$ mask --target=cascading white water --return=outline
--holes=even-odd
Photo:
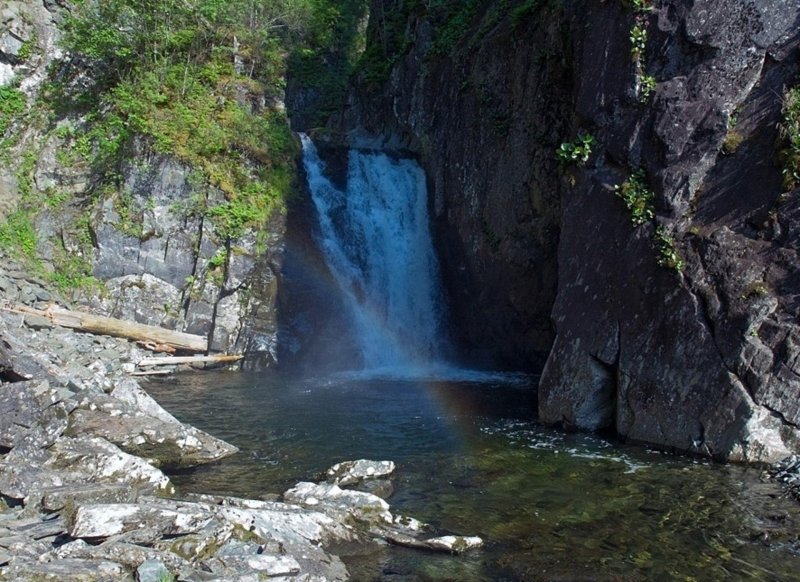
[[[383,153],[350,151],[346,191],[339,190],[324,174],[324,166],[311,139],[301,134],[304,153],[304,162],[313,201],[319,215],[321,243],[328,264],[346,300],[355,329],[365,369],[422,369],[435,364],[443,351],[441,294],[438,279],[438,268],[429,231],[425,175],[419,165],[411,159],[395,159]]]

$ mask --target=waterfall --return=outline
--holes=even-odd
[[[425,175],[417,163],[409,159],[397,159],[381,153],[351,150],[349,154],[347,182],[345,190],[338,189],[324,174],[325,168],[311,139],[301,134],[304,155],[303,159],[311,194],[319,219],[320,245],[347,305],[365,370],[425,370],[436,364],[444,349],[442,304],[437,262],[430,237]]]

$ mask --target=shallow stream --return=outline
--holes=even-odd
[[[363,458],[398,462],[391,503],[393,512],[417,517],[444,532],[483,536],[488,546],[458,558],[386,546],[367,555],[343,556],[354,580],[443,581],[632,580],[800,580],[800,505],[785,498],[775,485],[761,481],[759,470],[678,457],[585,434],[568,434],[539,426],[533,417],[534,379],[517,376],[452,378],[448,380],[365,379],[356,376],[297,380],[268,374],[206,373],[147,383],[146,389],[175,416],[240,447],[241,453],[224,461],[172,477],[181,490],[254,497],[281,492],[301,480],[311,480],[335,462]]]

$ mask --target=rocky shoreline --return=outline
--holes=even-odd
[[[304,581],[347,580],[349,572],[334,550],[386,543],[457,553],[481,545],[479,537],[436,536],[417,520],[393,514],[384,499],[357,488],[374,491],[391,489],[374,485],[376,479],[385,479],[395,469],[392,462],[359,461],[337,465],[316,483],[300,483],[275,501],[179,494],[164,471],[204,464],[238,452],[235,447],[178,421],[155,402],[129,374],[134,364],[150,353],[125,340],[58,328],[39,317],[0,310],[0,580],[36,579],[57,581],[136,580],[140,582],[279,579]],[[18,302],[39,309],[63,302],[40,281],[17,268],[0,269],[0,287],[5,308]]]

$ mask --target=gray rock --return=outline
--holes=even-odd
[[[18,535],[4,535],[0,537],[0,548],[8,549],[21,544],[24,545],[30,541],[26,536]]]
[[[150,560],[157,561],[163,564],[172,571],[177,571],[191,566],[188,562],[172,552],[167,551],[163,552],[153,548],[117,540],[110,540],[100,544],[88,544],[84,540],[78,539],[59,546],[44,555],[44,559],[52,561],[70,559],[105,560],[122,564],[131,571],[135,571],[143,562]]]
[[[99,306],[101,311],[109,316],[150,325],[159,326],[174,329],[180,325],[180,306],[182,298],[180,289],[173,284],[158,278],[149,273],[145,273],[138,275],[127,275],[110,279],[105,283],[108,293],[106,297],[101,299]]]
[[[339,463],[327,470],[326,475],[327,479],[332,483],[344,487],[350,485],[357,484],[365,480],[374,479],[392,474],[395,469],[395,464],[391,461],[373,461],[363,459],[359,460]]]
[[[36,540],[61,535],[67,531],[67,527],[63,518],[59,517],[54,518],[38,519],[33,520],[33,523],[17,522],[13,522],[9,523],[10,528],[18,536],[23,536],[30,539]]]
[[[151,398],[132,382],[118,384],[110,396],[87,394],[70,416],[69,434],[74,435],[87,435],[101,437],[114,443],[127,452],[150,459],[159,466],[170,467],[188,467],[217,460],[235,453],[238,449],[195,428],[179,422],[165,411]],[[113,394],[117,394],[124,399],[115,398]]]
[[[473,536],[457,536],[453,535],[433,537],[423,535],[429,530],[428,526],[413,518],[392,515],[388,504],[377,496],[364,492],[343,490],[336,485],[328,483],[315,484],[302,481],[283,495],[286,501],[318,510],[333,518],[338,522],[353,525],[361,531],[361,535],[367,534],[373,537],[414,548],[459,553],[482,546],[483,539]]]
[[[47,511],[58,511],[70,506],[74,507],[85,503],[132,503],[136,501],[139,491],[126,484],[78,483],[54,487],[46,487],[42,489],[42,508]]]
[[[28,504],[38,505],[46,493],[64,485],[89,483],[122,484],[144,491],[170,491],[172,486],[167,477],[160,471],[142,459],[125,453],[113,444],[98,438],[72,438],[62,437],[46,451],[36,453],[28,449],[15,448],[0,461],[0,493],[14,499],[24,499]]]
[[[40,448],[50,446],[66,429],[69,408],[62,402],[62,394],[51,386],[47,380],[0,384],[0,447],[12,448],[25,440]]]
[[[308,482],[301,482],[284,493],[284,499],[288,502],[321,511],[341,522],[346,523],[358,522],[369,525],[387,525],[393,523],[393,517],[389,510],[389,505],[381,498],[364,492],[344,490],[336,485],[324,483],[316,484]]]
[[[484,544],[482,538],[474,536],[456,536],[452,535],[427,538],[421,538],[396,529],[388,528],[380,531],[383,538],[395,544],[417,549],[445,552],[453,554],[458,554],[482,547]]]
[[[230,556],[217,557],[212,561],[218,564],[208,565],[215,573],[224,576],[237,576],[251,572],[260,577],[294,576],[300,574],[302,570],[300,564],[292,556],[280,556],[261,554],[260,555]]]
[[[143,561],[136,570],[136,578],[137,582],[162,582],[172,575],[168,568],[161,562],[157,560],[151,559]]]
[[[71,559],[65,559],[52,562],[38,562],[34,561],[17,563],[16,560],[0,572],[0,580],[14,581],[23,580],[35,580],[45,582],[96,582],[101,581],[114,582],[134,581],[128,570],[119,564],[110,561]]]
[[[74,538],[106,538],[142,528],[155,532],[156,536],[150,542],[168,535],[183,535],[196,532],[208,524],[214,517],[203,507],[175,503],[170,508],[141,504],[105,504],[83,505],[78,507],[68,533]]]

